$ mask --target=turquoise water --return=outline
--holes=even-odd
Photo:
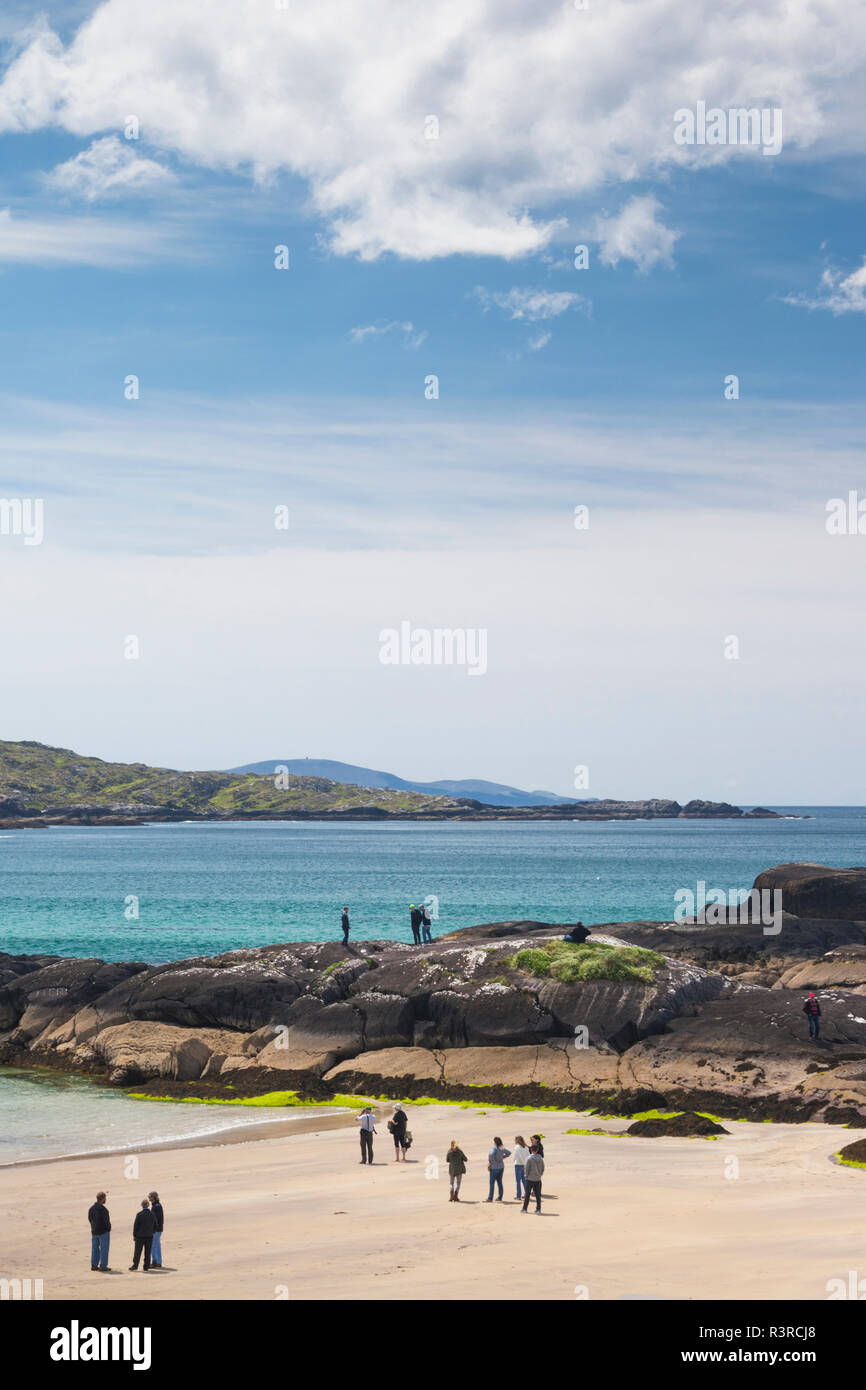
[[[431,895],[438,899],[439,915],[433,934],[492,920],[523,918],[594,923],[638,918],[671,919],[676,891],[704,880],[709,887],[748,888],[759,871],[781,861],[810,860],[840,866],[866,863],[866,808],[796,808],[811,820],[505,823],[353,824],[291,822],[157,825],[128,828],[64,828],[0,832],[0,950],[157,962],[284,940],[340,938],[339,922],[342,903],[350,904],[353,938],[409,939],[408,905]]]
[[[254,1125],[299,1120],[318,1111],[169,1104],[134,1101],[121,1092],[99,1086],[85,1078],[54,1072],[0,1068],[0,1165],[86,1153],[111,1152],[120,1148],[143,1149],[173,1141],[220,1134]],[[120,1165],[115,1170],[118,1191],[122,1187],[123,1169]]]

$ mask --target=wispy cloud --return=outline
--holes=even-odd
[[[90,217],[34,217],[13,215],[9,208],[0,209],[0,263],[22,263],[51,266],[68,265],[86,265],[107,268],[125,268],[184,254],[182,239],[171,227],[154,223],[144,224],[139,221]]]
[[[530,287],[514,287],[506,291],[491,291],[482,286],[477,286],[473,292],[486,312],[493,306],[500,308],[509,319],[535,322],[553,319],[572,309],[581,309],[588,313],[590,301],[578,294],[566,291],[552,291]]]
[[[391,333],[402,334],[404,347],[414,349],[418,348],[428,336],[426,330],[416,330],[414,324],[410,321],[382,321],[370,325],[351,328],[348,336],[352,342],[360,344],[371,339],[380,338]]]
[[[114,135],[93,142],[87,149],[56,167],[44,177],[43,182],[49,189],[92,202],[103,198],[148,193],[177,182],[175,174],[158,162],[138,154],[133,146]]]
[[[39,495],[46,499],[46,530],[52,543],[82,549],[195,553],[247,552],[266,549],[281,539],[272,521],[276,504],[289,506],[293,524],[284,539],[295,548],[367,548],[381,544],[445,550],[463,542],[490,546],[522,543],[530,528],[543,545],[572,545],[571,506],[582,501],[594,505],[593,529],[606,536],[627,515],[714,507],[790,514],[811,507],[822,535],[829,476],[840,496],[860,476],[863,426],[855,411],[763,407],[750,432],[734,437],[721,406],[715,427],[703,409],[697,419],[632,411],[627,422],[556,407],[501,406],[493,413],[461,409],[446,417],[396,399],[311,401],[302,407],[266,397],[227,399],[152,392],[146,405],[123,401],[119,386],[117,407],[96,409],[8,397],[0,399],[0,457],[5,459],[3,495]],[[813,467],[817,449],[826,463],[818,475]],[[582,459],[579,485],[575,483],[575,457]]]
[[[826,268],[820,279],[818,291],[814,295],[794,294],[784,297],[784,302],[799,307],[828,310],[836,316],[848,313],[866,313],[866,257],[863,264],[855,270],[847,274],[832,268]]]
[[[590,317],[592,308],[590,300],[578,294],[567,291],[552,291],[534,287],[514,287],[506,291],[491,291],[482,286],[477,286],[472,295],[480,302],[485,313],[494,307],[499,308],[509,320],[528,323],[536,323],[554,320],[570,310],[580,310]],[[552,333],[545,328],[530,335],[526,344],[530,352],[538,352],[551,341]]]

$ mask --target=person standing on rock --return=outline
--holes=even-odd
[[[516,1200],[520,1200],[525,1191],[525,1180],[524,1167],[530,1151],[523,1136],[519,1135],[515,1137],[515,1148],[513,1152],[516,1187]]]
[[[151,1264],[151,1252],[155,1227],[154,1217],[147,1199],[142,1199],[141,1209],[136,1215],[133,1229],[134,1245],[133,1262],[130,1267],[130,1271],[137,1271],[142,1254],[144,1272],[149,1271]]]
[[[531,1196],[535,1197],[536,1205],[535,1214],[541,1214],[541,1205],[542,1177],[545,1167],[543,1157],[539,1154],[537,1145],[532,1144],[525,1166],[525,1172],[526,1188],[522,1210],[523,1215],[527,1212],[528,1206]]]
[[[162,1269],[162,1254],[161,1243],[164,1226],[164,1211],[157,1192],[153,1191],[149,1195],[155,1227],[154,1231],[151,1255],[151,1267]]]
[[[494,1186],[498,1187],[498,1194],[497,1201],[503,1201],[503,1179],[505,1159],[510,1155],[511,1151],[504,1147],[501,1137],[496,1136],[488,1156],[489,1188],[488,1202],[493,1202]]]
[[[110,1217],[106,1204],[106,1193],[98,1192],[94,1203],[87,1212],[91,1231],[91,1271],[107,1272],[110,1268],[108,1264],[111,1226]]]
[[[358,1118],[360,1128],[361,1164],[373,1164],[373,1137],[375,1133],[375,1118],[371,1106],[365,1106]]]
[[[422,914],[419,908],[412,904],[410,907],[410,923],[413,936],[414,944],[421,945],[421,938],[420,931],[422,920]]]
[[[432,944],[432,935],[431,933],[432,921],[426,907],[422,905],[421,911],[422,913],[422,932],[423,942]]]
[[[819,1002],[814,993],[810,993],[804,1005],[803,1012],[807,1015],[809,1024],[809,1037],[820,1038],[820,1021],[821,1011]]]
[[[343,945],[348,947],[349,941],[350,922],[348,906],[343,907],[341,921],[341,925],[343,936]]]
[[[406,1152],[408,1147],[407,1138],[407,1129],[408,1121],[406,1113],[402,1106],[397,1102],[392,1118],[388,1123],[388,1127],[393,1137],[395,1150],[395,1161],[406,1160]]]
[[[467,1156],[452,1139],[446,1158],[449,1174],[449,1201],[459,1201],[459,1192],[462,1178],[466,1171]]]

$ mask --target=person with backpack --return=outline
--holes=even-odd
[[[809,1036],[818,1039],[820,1036],[820,1021],[821,1011],[819,1002],[814,993],[810,993],[803,1007],[803,1012],[807,1015],[809,1024]]]
[[[498,1194],[497,1201],[503,1201],[503,1176],[505,1159],[510,1155],[511,1151],[504,1147],[501,1138],[496,1136],[488,1155],[489,1191],[488,1202],[493,1202],[494,1186],[498,1187]]]
[[[543,1157],[539,1154],[537,1145],[532,1144],[525,1166],[526,1190],[522,1209],[522,1213],[526,1214],[531,1196],[535,1197],[536,1205],[535,1214],[541,1214],[541,1203],[542,1177],[545,1167]]]
[[[410,922],[414,944],[421,945],[421,938],[420,931],[423,915],[418,907],[414,904],[410,906]]]
[[[449,1201],[459,1201],[459,1192],[462,1178],[466,1171],[467,1156],[452,1139],[446,1158],[449,1175]]]
[[[513,1153],[514,1161],[514,1169],[516,1185],[516,1200],[520,1200],[525,1190],[525,1182],[524,1167],[530,1151],[523,1136],[517,1135],[515,1139],[515,1149]]]
[[[393,1137],[395,1152],[395,1161],[405,1160],[408,1147],[407,1136],[408,1119],[406,1113],[401,1104],[397,1102],[392,1117],[388,1122],[388,1128]]]

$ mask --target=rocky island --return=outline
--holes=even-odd
[[[390,941],[286,943],[157,965],[0,954],[0,1062],[71,1069],[149,1095],[235,1099],[287,1091],[322,1100],[341,1094],[482,1101],[633,1113],[657,1108],[704,1112],[735,1119],[822,1120],[866,1129],[866,921],[848,915],[866,901],[866,870],[789,863],[761,873],[755,884],[777,890],[802,914],[785,910],[779,934],[767,934],[760,923],[634,922],[571,930],[567,923],[499,922],[453,932],[422,948]],[[802,1010],[806,990],[817,991],[822,1011],[822,1038],[810,1040]]]
[[[256,820],[330,820],[349,821],[414,820],[612,820],[774,817],[776,813],[761,807],[747,812],[728,803],[693,800],[684,805],[669,799],[623,801],[613,799],[512,807],[490,806],[472,798],[428,794],[385,787],[372,788],[274,770],[273,775],[223,772],[186,772],[135,764],[119,764],[34,742],[0,742],[0,829],[96,824],[122,826],[158,822]]]

